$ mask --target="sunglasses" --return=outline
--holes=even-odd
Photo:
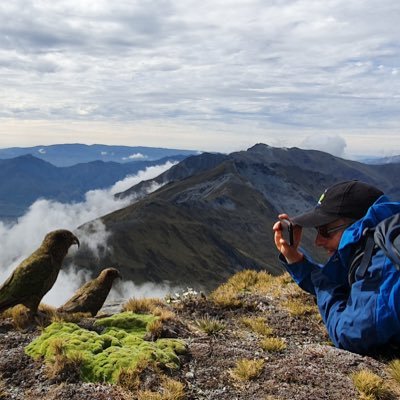
[[[326,225],[321,226],[314,228],[317,230],[318,234],[325,238],[330,238],[332,233],[333,233],[348,227],[351,224],[347,223],[345,223],[328,229]]]

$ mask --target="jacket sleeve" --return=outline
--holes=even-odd
[[[339,258],[334,258],[321,268],[307,260],[294,264],[286,264],[287,269],[299,286],[316,297],[319,310],[330,337],[335,346],[344,349],[361,354],[366,354],[378,347],[387,343],[391,335],[400,332],[398,323],[394,324],[393,320],[398,321],[397,315],[393,316],[393,311],[386,309],[385,313],[392,316],[386,319],[387,324],[384,328],[379,321],[379,314],[383,312],[378,306],[382,279],[382,265],[383,261],[378,254],[372,260],[373,264],[380,267],[368,269],[365,277],[356,281],[350,288],[344,276]]]
[[[282,264],[292,277],[295,282],[304,290],[309,293],[315,296],[316,295],[315,290],[313,283],[311,279],[311,273],[315,270],[321,269],[321,266],[313,262],[306,256],[304,257],[303,261],[291,264],[288,264],[282,254],[280,254],[279,259]]]

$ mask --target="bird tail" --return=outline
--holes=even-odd
[[[16,301],[5,300],[2,302],[0,302],[0,314],[7,310],[8,309],[12,307],[13,307],[19,303],[14,302]]]

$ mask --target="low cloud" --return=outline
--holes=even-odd
[[[135,198],[115,199],[114,194],[127,189],[143,180],[152,179],[171,167],[173,163],[169,162],[165,164],[147,168],[136,175],[127,177],[105,190],[93,190],[86,193],[84,202],[68,204],[42,199],[38,200],[32,204],[25,215],[18,219],[17,223],[10,225],[0,222],[0,241],[2,245],[2,251],[0,255],[0,285],[17,265],[39,247],[45,235],[49,232],[56,229],[68,229],[74,232],[78,226],[96,219],[101,216],[126,206],[132,202]],[[55,285],[45,298],[45,302],[54,305],[59,305],[75,291],[89,276],[90,272],[79,270],[76,266],[72,266],[61,272]],[[80,237],[81,243],[85,243],[95,256],[106,250],[109,233],[100,221],[94,221],[90,226],[90,231]],[[77,250],[74,245],[70,250],[69,255]],[[157,185],[150,188],[150,191],[160,187]]]
[[[122,281],[120,280],[115,282],[113,287],[107,299],[107,303],[109,304],[114,302],[118,303],[122,300],[126,300],[132,298],[147,298],[151,297],[158,298],[164,298],[168,294],[172,294],[176,292],[180,292],[181,288],[175,286],[171,286],[168,282],[160,283],[162,284],[146,283],[141,285],[137,285],[131,281]]]
[[[142,160],[147,158],[147,156],[142,154],[143,153],[136,153],[134,154],[133,154],[127,157],[124,157],[121,159],[126,160]]]
[[[341,136],[335,135],[313,135],[315,136],[310,136],[306,138],[301,142],[300,147],[304,149],[310,149],[317,150],[329,153],[335,156],[342,157],[344,154],[345,149],[347,145],[345,140]]]

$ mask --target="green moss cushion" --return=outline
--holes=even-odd
[[[160,339],[155,342],[150,342],[143,339],[146,333],[147,326],[157,318],[151,315],[143,315],[125,312],[110,317],[97,320],[95,324],[105,328],[101,334],[81,328],[73,323],[60,322],[53,323],[44,330],[41,336],[28,345],[25,350],[27,354],[36,359],[42,356],[50,363],[54,358],[56,345],[62,344],[63,350],[67,357],[77,353],[82,357],[83,361],[81,371],[83,380],[90,382],[106,382],[115,383],[121,370],[127,368],[134,368],[138,362],[144,360],[153,361],[169,368],[179,368],[179,360],[178,355],[185,352],[185,345],[182,341],[174,339]]]

